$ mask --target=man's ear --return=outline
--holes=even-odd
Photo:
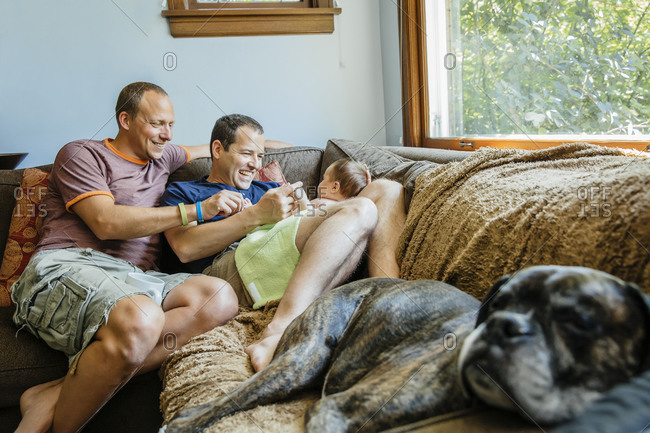
[[[214,140],[211,145],[211,151],[212,157],[217,161],[220,157],[221,153],[225,151],[220,141],[221,140]]]
[[[131,116],[125,111],[123,111],[118,114],[118,120],[119,124],[122,129],[129,130],[129,126],[131,121]]]

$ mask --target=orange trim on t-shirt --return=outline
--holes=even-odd
[[[66,204],[66,209],[68,212],[73,213],[70,209],[70,207],[82,200],[91,196],[101,195],[105,195],[110,197],[115,201],[114,197],[111,193],[104,191],[93,191],[85,193],[84,193],[76,197],[72,200],[67,203]]]
[[[190,161],[190,157],[191,157],[189,150],[184,146],[180,145],[177,145],[181,148],[186,152],[187,156],[186,163]]]
[[[136,158],[131,157],[117,150],[111,143],[114,139],[106,138],[104,141],[105,144],[109,149],[122,158],[131,162],[141,165],[145,165],[149,162],[148,161],[140,160]]]

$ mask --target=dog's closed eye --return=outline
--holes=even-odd
[[[572,307],[564,307],[554,310],[553,315],[558,324],[564,329],[574,334],[591,335],[600,333],[602,329],[592,312],[579,309]]]

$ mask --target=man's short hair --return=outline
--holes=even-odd
[[[219,140],[225,151],[228,151],[231,144],[235,142],[237,137],[237,130],[243,126],[248,126],[260,134],[264,133],[263,127],[255,120],[249,116],[238,114],[224,115],[216,121],[212,131],[210,146],[215,140]]]
[[[157,85],[147,82],[134,82],[124,87],[119,94],[115,109],[116,120],[120,128],[119,115],[122,112],[127,112],[131,118],[135,118],[138,112],[140,102],[144,93],[149,90],[152,90],[161,95],[168,96],[164,89]]]

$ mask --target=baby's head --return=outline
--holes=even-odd
[[[324,174],[323,180],[318,186],[318,192],[319,198],[339,201],[356,195],[366,186],[370,183],[370,174],[365,164],[351,158],[346,158],[335,161],[327,168]]]

